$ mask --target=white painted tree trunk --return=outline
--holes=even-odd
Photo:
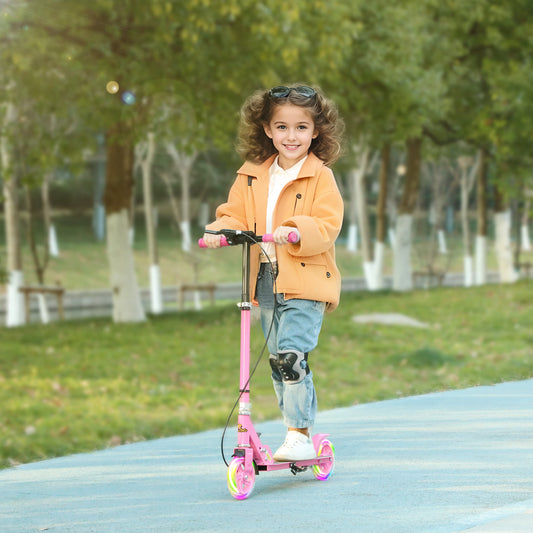
[[[183,220],[185,221],[180,222],[180,227],[182,235],[182,250],[185,252],[190,252],[192,247],[192,240],[190,226],[190,222],[187,220]]]
[[[123,245],[128,242],[129,221],[127,209],[107,215],[107,250],[110,267],[110,278],[113,302],[113,321],[118,322],[140,322],[146,319],[145,313],[142,304],[135,271],[133,253],[131,247]]]
[[[54,225],[51,225],[49,231],[49,247],[50,255],[53,257],[59,257],[60,254],[59,249],[58,241],[56,232],[55,227]]]
[[[358,228],[356,223],[350,223],[348,229],[347,246],[347,250],[352,253],[357,253],[358,247]]]
[[[471,287],[474,283],[474,264],[473,259],[471,255],[466,255],[468,256],[464,256],[464,287]]]
[[[495,213],[495,227],[496,239],[495,248],[500,278],[500,281],[504,283],[514,283],[518,278],[517,273],[514,267],[512,250],[511,235],[511,210]]]
[[[413,289],[411,258],[412,226],[413,214],[402,214],[397,217],[396,226],[396,243],[394,248],[393,271],[393,289],[397,291],[408,291]]]
[[[438,245],[438,249],[440,254],[444,254],[444,255],[448,253],[445,232],[441,229],[437,231]]]
[[[0,134],[0,168],[3,180],[3,185],[6,249],[6,268],[8,276],[6,291],[6,327],[15,327],[25,324],[24,297],[19,288],[24,285],[24,277],[22,269],[22,260],[20,240],[18,198],[19,191],[17,179],[10,170],[11,166],[10,148],[7,136],[2,130],[7,129],[16,118],[16,111],[13,105],[7,104]]]
[[[396,245],[396,234],[395,229],[391,227],[388,231],[388,235],[389,243],[392,249],[394,250]]]
[[[384,283],[383,272],[384,266],[385,244],[382,242],[376,241],[374,251],[374,284],[375,290],[379,290],[384,288]]]
[[[376,290],[375,283],[375,275],[374,271],[375,269],[375,265],[373,261],[363,261],[363,272],[365,280],[367,287],[367,289],[371,291]]]
[[[528,225],[522,225],[521,228],[521,250],[524,251],[531,251],[531,245]]]
[[[476,235],[475,248],[475,285],[482,285],[486,283],[487,279],[487,268],[486,264],[487,252],[487,237],[480,235]]]
[[[8,280],[6,294],[7,298],[6,327],[15,327],[25,324],[25,309],[24,296],[18,289],[24,285],[24,276],[22,271],[14,270],[8,271]]]
[[[151,309],[152,313],[157,314],[162,313],[163,309],[162,289],[161,282],[160,268],[159,264],[152,264],[149,269],[150,277],[150,287],[151,305]]]

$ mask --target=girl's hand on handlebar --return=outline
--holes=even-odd
[[[221,239],[222,235],[218,234],[217,236],[216,234],[204,233],[203,238],[203,244],[204,242],[206,248],[219,248],[221,245]]]
[[[297,229],[293,227],[285,226],[279,226],[273,233],[273,241],[277,244],[282,245],[287,244],[291,242],[299,242],[299,233]],[[290,234],[296,234],[298,238],[296,241],[290,240],[289,237]]]

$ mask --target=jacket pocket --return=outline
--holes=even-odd
[[[307,256],[302,256],[298,257],[298,261],[299,261],[302,267],[304,267],[307,265],[321,265],[325,267],[326,267],[327,263],[326,257],[322,254],[317,254],[319,255]]]

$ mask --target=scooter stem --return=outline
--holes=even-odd
[[[240,306],[241,310],[241,333],[240,356],[240,389],[241,395],[239,409],[239,416],[249,416],[251,408],[249,395],[250,361],[250,340],[251,318],[250,283],[250,244],[244,241],[242,251],[242,294]],[[239,432],[238,439],[239,444],[249,444],[249,436],[248,432]]]

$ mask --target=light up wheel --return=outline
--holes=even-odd
[[[327,439],[321,441],[318,451],[317,457],[330,456],[330,460],[326,462],[319,464],[313,465],[313,474],[317,480],[327,480],[333,471],[335,462],[335,452],[333,444]]]
[[[252,492],[255,484],[255,471],[254,467],[250,468],[245,468],[245,462],[243,457],[234,457],[229,464],[227,472],[227,480],[228,488],[231,494],[235,499],[242,500],[246,499]]]

